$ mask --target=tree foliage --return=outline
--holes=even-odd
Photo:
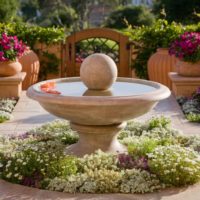
[[[195,22],[199,21],[199,17],[194,13],[199,13],[200,11],[200,4],[199,0],[154,0],[153,8],[153,12],[159,17],[161,17],[161,10],[164,9],[166,14],[166,19],[170,22],[174,21],[184,23],[182,24],[197,23]]]
[[[129,25],[134,26],[148,25],[152,25],[154,21],[154,16],[151,14],[149,9],[143,6],[128,6],[126,7],[121,7],[111,13],[105,22],[105,26],[107,27],[120,29],[125,28]]]
[[[35,23],[44,27],[56,26],[56,27],[60,26],[64,26],[65,27],[70,28],[72,24],[76,19],[77,15],[74,9],[69,6],[68,6],[63,2],[60,0],[53,0],[49,1],[45,0],[27,0],[23,2],[22,3],[21,8],[24,18],[24,20],[28,22]]]
[[[75,21],[76,21],[77,17],[77,15],[74,9],[71,8],[63,5],[61,5],[57,6],[57,7],[50,11],[45,10],[45,9],[41,11],[41,16],[37,19],[36,23],[44,27],[49,27],[53,26],[60,27],[65,27],[70,28]]]
[[[17,14],[17,11],[19,7],[19,1],[17,0],[0,0],[0,22],[9,22],[15,19]]]

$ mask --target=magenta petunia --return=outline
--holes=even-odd
[[[180,59],[187,61],[195,62],[199,61],[200,57],[200,33],[198,32],[186,32],[183,34],[173,42],[172,43],[170,47],[169,52],[170,55],[174,55]]]
[[[26,50],[26,46],[23,42],[18,40],[17,36],[9,36],[5,33],[2,33],[0,36],[0,62],[11,60],[15,60],[19,57],[23,55],[24,51]]]

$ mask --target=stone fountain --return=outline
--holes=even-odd
[[[87,57],[81,65],[80,73],[80,77],[65,78],[55,79],[55,90],[60,92],[60,94],[52,94],[41,90],[41,85],[53,81],[51,80],[40,82],[30,87],[27,92],[27,95],[31,98],[39,102],[42,107],[50,113],[56,116],[69,120],[72,129],[78,132],[80,138],[78,143],[72,145],[67,148],[67,153],[82,156],[86,154],[91,153],[98,149],[107,152],[121,152],[125,151],[125,147],[117,141],[117,135],[118,132],[125,127],[126,121],[140,116],[150,111],[155,106],[157,102],[170,96],[170,91],[167,87],[155,82],[145,80],[129,78],[117,78],[117,67],[113,60],[105,54],[94,54]]]

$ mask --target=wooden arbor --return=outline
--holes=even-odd
[[[118,68],[118,76],[125,77],[130,77],[130,54],[129,41],[128,37],[118,32],[111,29],[103,28],[96,28],[94,29],[87,29],[80,32],[77,32],[66,38],[66,43],[63,48],[63,61],[61,69],[61,76],[64,77],[79,76],[81,62],[89,55],[95,53],[104,53],[111,57],[115,62]]]

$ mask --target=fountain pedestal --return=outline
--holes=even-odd
[[[79,156],[82,156],[86,154],[91,154],[89,153],[94,152],[98,149],[100,149],[105,152],[110,152],[114,153],[119,152],[123,152],[127,149],[117,140],[117,135],[121,129],[125,127],[126,123],[124,122],[125,123],[102,126],[88,125],[83,125],[72,123],[70,123],[71,128],[79,134],[79,139],[78,143],[72,145],[67,148],[67,154],[71,154]]]

